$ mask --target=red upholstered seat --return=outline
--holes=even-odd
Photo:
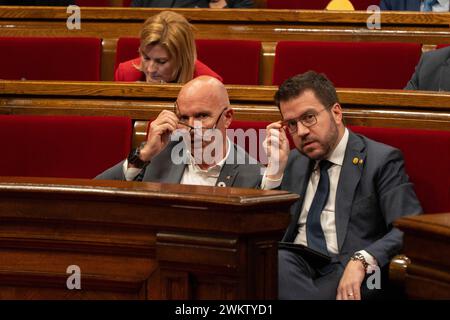
[[[336,87],[363,88],[402,89],[411,77],[413,73],[421,55],[421,45],[412,43],[351,42],[281,41],[277,44],[274,66],[273,83],[278,85],[290,77],[311,70],[325,73]]]
[[[294,9],[317,10],[322,10],[326,8],[328,4],[332,0],[267,0],[267,8],[274,9]],[[378,0],[350,0],[355,10],[366,10],[368,6],[373,5],[379,5],[380,1]]]
[[[136,37],[122,37],[118,39],[116,51],[115,67],[115,71],[120,63],[137,58],[139,54],[140,39]]]
[[[221,75],[225,84],[257,85],[259,82],[259,69],[261,50],[261,44],[259,41],[241,40],[196,40],[197,51],[198,59],[217,73]],[[135,58],[139,55],[138,50],[140,43],[139,38],[125,38],[118,39],[115,66],[116,69],[121,62],[127,61]]]
[[[259,70],[261,51],[261,42],[248,40],[196,40],[198,59],[200,60],[222,76],[224,84],[254,85],[258,85],[259,81]]]
[[[445,47],[450,46],[450,44],[440,44],[436,46],[436,49],[444,48]]]
[[[101,39],[95,38],[83,38],[69,37],[65,38],[43,37],[0,37],[0,79],[17,80],[23,79],[30,80],[53,80],[96,81],[100,81],[101,53]]]
[[[131,119],[124,117],[92,117],[70,116],[30,116],[0,115],[0,176],[30,176],[53,177],[82,178],[92,178],[126,157],[130,150],[132,130]]]

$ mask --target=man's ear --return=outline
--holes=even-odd
[[[343,122],[343,113],[341,105],[339,103],[335,103],[331,108],[331,112],[336,123],[337,124],[342,124]]]
[[[232,108],[227,109],[229,110],[224,111],[224,116],[223,114],[224,120],[224,124],[225,128],[228,128],[231,124],[233,119],[234,111]]]

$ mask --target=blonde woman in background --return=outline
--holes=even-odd
[[[127,82],[144,81],[150,83],[185,83],[196,77],[203,75],[208,75],[222,81],[221,77],[207,66],[198,60],[196,52],[195,42],[192,25],[181,15],[170,11],[163,11],[157,15],[153,16],[146,20],[141,30],[140,37],[140,45],[139,49],[140,57],[121,63],[118,67],[115,73],[115,81],[123,81]]]

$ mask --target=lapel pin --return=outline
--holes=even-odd
[[[218,183],[217,186],[220,187],[226,187],[226,186],[225,182],[222,181]]]
[[[357,157],[354,157],[352,161],[353,164],[355,165],[359,164],[357,163],[363,160],[361,160]]]
[[[363,163],[363,159],[360,159],[359,161],[359,165],[362,165]]]

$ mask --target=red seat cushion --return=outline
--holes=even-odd
[[[312,70],[326,74],[336,87],[365,88],[402,89],[411,77],[413,73],[421,55],[421,45],[412,43],[351,42],[279,41],[277,46],[274,67],[273,83],[278,85],[287,79],[297,74]]]
[[[259,70],[261,51],[261,42],[248,40],[196,40],[198,59],[207,65],[216,72],[221,75],[225,84],[252,85],[258,85],[259,81]]]
[[[17,80],[23,79],[30,80],[51,80],[96,81],[100,81],[101,53],[101,39],[95,38],[71,38],[21,37],[0,37],[0,79]]]
[[[0,150],[2,150],[0,160],[0,176],[32,176],[78,178],[92,178],[126,157],[130,150],[132,129],[131,120],[125,117],[92,117],[70,116],[30,116],[0,115]]]

